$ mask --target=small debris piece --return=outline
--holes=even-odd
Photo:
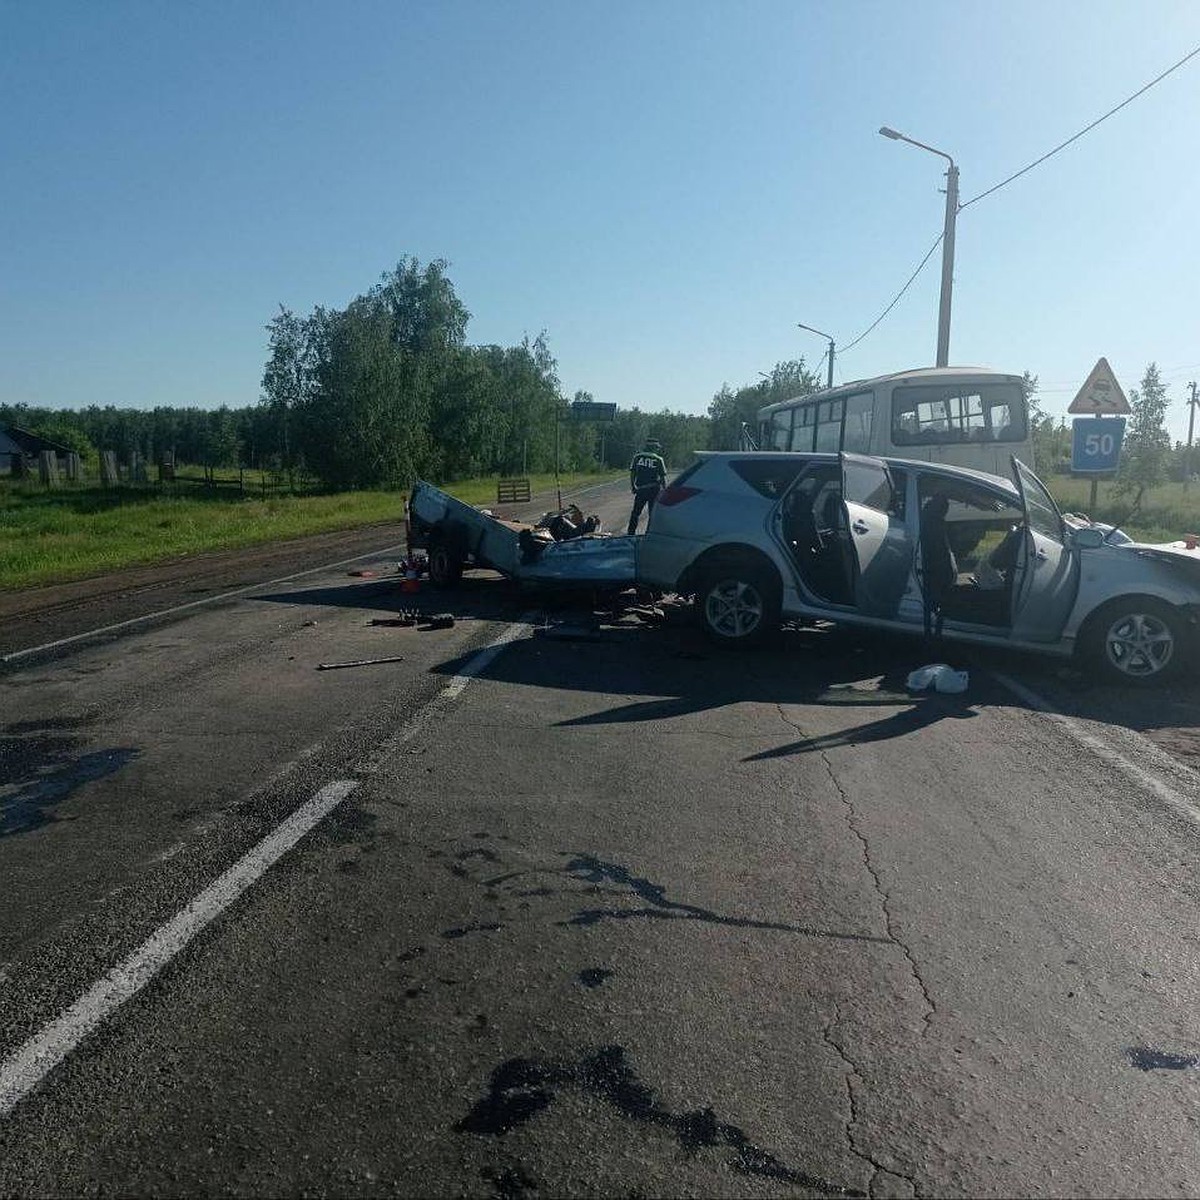
[[[400,656],[390,656],[386,657],[333,663],[322,663],[317,666],[317,670],[328,670],[350,668],[381,664],[394,663],[405,660]]]
[[[376,577],[377,572],[365,569],[351,570],[347,574],[352,577],[371,578]]]
[[[938,663],[919,668],[909,674],[906,681],[906,688],[911,691],[921,691],[931,688],[941,694],[959,694],[965,692],[969,685],[969,674],[965,671],[956,671],[946,664]]]
[[[425,629],[433,630],[453,627],[455,623],[455,619],[453,615],[449,613],[442,613],[429,616],[426,620]]]

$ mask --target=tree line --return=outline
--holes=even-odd
[[[164,458],[211,467],[253,467],[309,476],[332,489],[403,486],[419,476],[441,481],[492,474],[524,474],[563,471],[625,466],[648,437],[661,441],[668,463],[686,463],[694,450],[712,446],[711,418],[682,412],[619,409],[612,423],[576,421],[562,389],[545,331],[514,346],[467,344],[468,314],[440,259],[424,265],[409,256],[342,309],[320,307],[304,315],[284,306],[267,324],[267,355],[258,405],[209,409],[189,407],[49,409],[25,404],[0,404],[0,423],[16,425],[79,451],[87,462],[100,450],[113,450],[125,462],[135,454],[152,463]],[[580,390],[572,399],[591,402],[591,394]]]
[[[134,452],[151,463],[170,453],[176,461],[214,467],[247,466],[309,476],[330,489],[405,486],[418,476],[441,482],[492,474],[519,475],[600,467],[624,468],[647,438],[657,439],[670,466],[684,466],[696,449],[737,449],[744,429],[756,434],[756,412],[768,404],[818,391],[823,382],[802,358],[779,362],[757,381],[734,388],[725,383],[711,398],[705,415],[619,408],[612,423],[575,421],[544,331],[513,346],[471,345],[465,340],[470,314],[454,289],[445,261],[406,257],[342,309],[318,306],[303,315],[285,306],[266,324],[267,352],[259,404],[242,407],[126,409],[109,406],[66,411],[0,403],[0,422],[21,426],[92,457],[97,449],[115,451],[126,462]],[[1168,396],[1153,362],[1130,397],[1132,408],[1121,475],[1134,487],[1148,487],[1168,477],[1181,478],[1186,467],[1182,447],[1172,447],[1164,425]],[[1039,399],[1037,376],[1024,373],[1037,469],[1047,474],[1070,469],[1070,429],[1046,413]],[[591,402],[591,394],[580,390],[572,399]]]

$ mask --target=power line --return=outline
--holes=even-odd
[[[1025,167],[970,200],[958,206],[959,212],[1007,185],[1049,159],[1125,107],[1195,57],[1200,54],[1199,45],[1181,59],[1127,98],[1082,129]],[[839,349],[839,353],[843,355],[856,346],[872,332],[892,310],[915,280],[943,239],[944,234],[939,234],[926,254],[901,289],[876,320],[854,340]],[[1047,391],[1058,390],[1048,387],[1041,390]]]
[[[943,239],[944,234],[940,232],[926,254],[900,290],[875,321],[861,334],[855,339],[846,345],[839,348],[839,354],[844,355],[868,336],[883,320],[892,310],[915,280]]]
[[[960,211],[1000,189],[1047,160],[1119,111],[1200,53],[1199,45],[1181,59],[1130,96],[1072,136],[1033,162],[1002,181],[959,206]]]

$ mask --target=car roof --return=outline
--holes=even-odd
[[[1019,492],[1013,479],[970,468],[949,464],[881,456],[878,460],[892,467],[908,471],[916,470],[950,479],[969,481],[1001,490],[1019,499]],[[760,461],[771,460],[816,462],[836,465],[840,455],[833,453],[794,451],[726,451],[696,450],[695,455],[703,460],[737,460]]]

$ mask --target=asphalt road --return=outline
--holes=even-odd
[[[489,575],[470,576],[451,598],[422,592],[418,604],[459,617],[448,630],[373,625],[405,607],[385,554],[10,662],[0,672],[0,1111],[0,1194],[802,1195],[1195,1195],[1200,1189],[1197,1099],[1200,799],[1193,775],[1140,734],[1155,718],[1129,719],[1058,667],[974,657],[966,696],[911,698],[901,685],[920,648],[823,629],[788,632],[772,650],[736,657],[711,650],[690,627],[625,614],[589,634],[582,611],[544,607]],[[619,488],[586,497],[615,526],[628,503]],[[323,672],[318,664],[384,656],[403,661]]]

